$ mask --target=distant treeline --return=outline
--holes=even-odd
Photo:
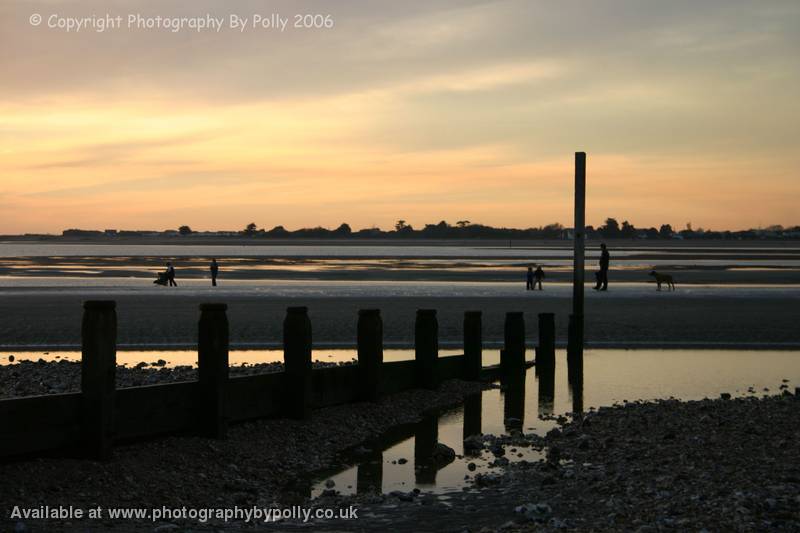
[[[494,227],[463,220],[452,225],[444,221],[417,229],[399,219],[392,230],[384,230],[377,228],[367,228],[354,231],[346,222],[334,229],[320,227],[306,228],[290,231],[279,225],[270,229],[259,228],[256,223],[250,223],[240,231],[195,232],[188,226],[182,226],[176,230],[158,231],[141,231],[107,230],[101,231],[70,229],[63,231],[62,236],[89,238],[191,236],[286,239],[366,238],[437,239],[523,239],[572,240],[573,230],[558,223],[524,229]],[[771,226],[764,229],[753,229],[741,231],[716,231],[692,228],[691,223],[679,231],[667,223],[657,228],[637,228],[626,220],[620,224],[615,218],[608,218],[603,225],[597,227],[587,226],[587,239],[641,239],[646,240],[669,239],[729,239],[733,240],[756,239],[800,239],[800,226],[785,228],[781,226]]]

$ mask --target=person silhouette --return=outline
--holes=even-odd
[[[217,280],[219,269],[218,263],[217,262],[215,258],[212,258],[210,269],[212,282],[212,286],[217,286]]]
[[[608,287],[608,273],[610,260],[610,256],[605,243],[601,243],[601,256],[599,264],[600,269],[596,274],[597,285],[593,288],[596,290],[607,291]]]
[[[526,278],[526,290],[533,290],[534,282],[534,275],[533,270],[531,266],[530,265],[527,269]]]
[[[167,266],[167,273],[166,271],[169,286],[177,286],[177,284],[175,280],[175,271],[174,267],[171,262],[168,262],[166,266]]]
[[[535,288],[538,283],[539,290],[542,290],[542,280],[544,279],[545,275],[541,265],[537,265],[537,267],[533,274],[534,280],[533,287]]]

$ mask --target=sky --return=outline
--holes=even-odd
[[[639,225],[727,229],[800,224],[800,59],[800,3],[795,0],[561,0],[440,0],[234,1],[3,0],[0,13],[0,234],[59,232],[65,228],[167,229],[186,224],[197,230],[232,230],[254,221],[260,227],[350,226],[391,228],[399,218],[415,225],[464,220],[498,226],[533,227],[555,222],[571,225],[574,151],[587,151],[587,223],[597,225],[610,216]],[[128,26],[130,21],[205,17],[223,17],[221,31]],[[65,30],[68,20],[122,16],[120,28]],[[289,19],[286,30],[251,26],[255,15],[268,20],[273,13]],[[332,28],[294,28],[295,14],[332,22]],[[232,14],[249,20],[244,29],[229,26]]]

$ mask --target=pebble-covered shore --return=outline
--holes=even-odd
[[[355,522],[317,522],[311,527],[323,531],[411,531],[430,530],[477,532],[516,531],[800,531],[800,397],[790,393],[784,379],[777,396],[722,397],[714,400],[633,402],[554,419],[559,426],[544,435],[513,430],[510,435],[486,435],[467,437],[464,454],[494,454],[495,466],[490,472],[471,475],[463,491],[441,495],[418,491],[340,496],[334,486],[322,497],[305,504],[329,508],[358,507],[360,519]],[[106,464],[71,458],[43,458],[0,464],[0,500],[5,506],[72,505],[83,507],[196,507],[270,506],[304,501],[308,474],[337,466],[341,453],[396,426],[417,420],[427,409],[454,406],[483,385],[449,380],[438,391],[416,390],[393,395],[376,404],[359,403],[316,410],[311,421],[267,420],[232,426],[227,441],[177,436],[116,447],[113,460]],[[28,521],[19,531],[54,531],[155,530],[196,531],[254,529],[253,524],[141,523],[117,522],[73,523]],[[131,369],[131,376],[154,376],[166,380],[194,379],[180,369],[156,365]],[[64,368],[79,372],[77,363],[29,363],[45,382]],[[506,461],[509,455],[524,447],[543,451],[541,461]],[[284,523],[281,530],[309,529],[308,525]]]
[[[79,392],[81,379],[81,362],[64,360],[54,361],[20,359],[9,365],[0,365],[0,399],[14,397],[73,392]],[[141,362],[132,367],[118,365],[116,371],[116,382],[117,388],[140,386],[197,380],[197,367],[187,365],[167,366],[167,361],[159,359],[154,361]],[[250,375],[283,371],[283,362],[264,363],[236,365],[230,366],[230,376]],[[347,363],[336,363],[320,361],[313,361],[313,367],[324,367]]]
[[[280,419],[262,420],[230,426],[226,440],[217,440],[188,436],[175,436],[115,447],[112,461],[99,462],[68,457],[36,458],[0,464],[0,503],[0,532],[9,524],[12,531],[18,524],[8,519],[12,506],[28,507],[70,505],[86,509],[95,506],[151,508],[163,506],[201,508],[265,507],[302,502],[308,486],[307,477],[312,473],[335,466],[341,453],[396,426],[417,421],[428,409],[452,407],[487,386],[481,383],[453,380],[443,383],[438,390],[411,390],[388,396],[379,403],[356,403],[315,410],[310,421]],[[27,521],[19,531],[62,531],[151,530],[161,526],[188,526],[202,528],[195,522],[171,524],[134,523],[117,521],[46,522]],[[249,525],[239,523],[227,525],[232,528]]]
[[[474,532],[515,531],[722,531],[800,531],[800,398],[786,392],[779,396],[681,402],[676,400],[628,404],[605,408],[568,420],[544,436],[520,433],[501,437],[489,435],[471,439],[470,448],[476,453],[483,449],[496,449],[499,442],[514,447],[532,446],[546,450],[546,460],[510,463],[501,472],[477,475],[472,486],[461,493],[443,495],[416,493],[346,497],[331,496],[317,500],[317,505],[337,507],[355,502],[367,518],[358,524],[357,530],[370,531],[391,526],[393,531],[416,531],[420,523],[433,530]],[[314,526],[322,530],[335,530],[344,524],[320,522]]]

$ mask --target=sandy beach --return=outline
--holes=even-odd
[[[88,299],[115,299],[118,305],[118,341],[121,346],[190,347],[195,346],[199,303],[210,301],[228,302],[232,345],[240,347],[276,346],[280,344],[283,320],[287,306],[307,305],[312,322],[314,343],[319,347],[351,346],[355,344],[357,310],[368,308],[381,308],[386,346],[413,346],[413,325],[417,308],[438,309],[440,343],[460,345],[464,310],[483,310],[484,341],[496,344],[502,341],[505,312],[524,311],[526,318],[526,333],[532,344],[538,337],[536,314],[542,312],[556,312],[557,340],[565,344],[570,302],[567,290],[534,292],[517,291],[517,296],[464,296],[458,297],[422,296],[337,297],[333,291],[324,297],[312,290],[298,295],[281,295],[249,290],[212,293],[208,291],[154,291],[141,294],[135,291],[98,290],[3,290],[0,300],[0,343],[5,351],[21,347],[72,348],[79,346],[82,302]],[[688,346],[797,347],[800,343],[800,294],[797,290],[707,291],[694,292],[656,293],[653,287],[615,290],[601,294],[587,289],[586,318],[587,343],[591,346]]]

